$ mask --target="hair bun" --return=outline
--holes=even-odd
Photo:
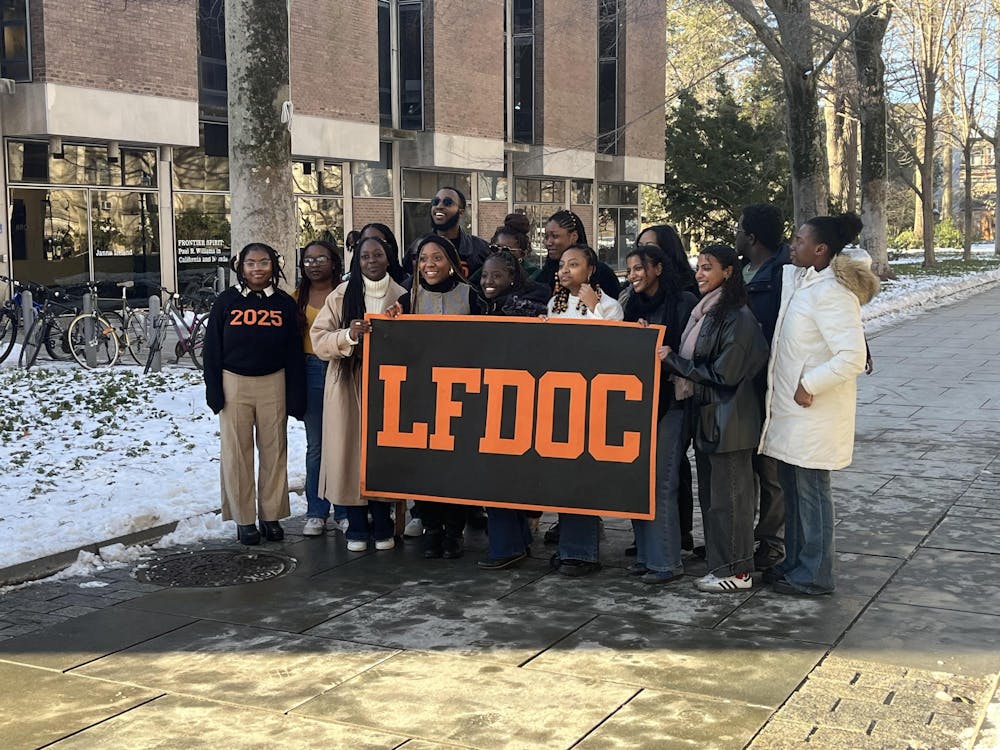
[[[837,224],[838,234],[844,246],[851,244],[857,239],[863,227],[863,223],[859,216],[853,212],[849,211],[841,214],[837,217]]]
[[[528,218],[524,213],[516,212],[505,216],[503,223],[504,227],[526,235],[530,233],[531,226]]]

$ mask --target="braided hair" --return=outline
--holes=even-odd
[[[305,273],[304,261],[305,257],[305,251],[314,246],[322,247],[327,253],[331,260],[333,283],[335,288],[344,274],[343,262],[332,236],[329,241],[320,239],[310,241],[302,250],[299,262],[299,269],[301,273],[301,279],[297,288],[296,299],[300,326],[305,329],[306,319],[305,312],[309,299],[311,287],[311,281]]]
[[[370,222],[362,227],[359,234],[363,237],[366,232],[370,229],[374,230],[382,235],[382,239],[386,244],[386,250],[389,263],[388,273],[395,282],[401,284],[406,280],[408,275],[401,265],[400,258],[399,247],[395,236],[391,229],[385,224],[377,222]],[[359,243],[356,247],[360,247]]]
[[[527,284],[528,280],[527,276],[521,264],[516,257],[509,249],[498,246],[491,246],[490,253],[485,260],[484,263],[493,261],[501,263],[512,276],[512,290],[518,290],[523,288]]]
[[[255,250],[266,252],[271,262],[271,285],[277,287],[281,280],[285,279],[281,266],[283,261],[276,250],[267,244],[258,242],[253,242],[246,245],[230,263],[242,290],[248,287],[243,271],[243,266],[248,253]]]
[[[387,257],[391,257],[388,243],[376,237],[367,237],[359,240],[351,259],[350,268],[350,275],[344,293],[341,311],[341,325],[347,327],[353,319],[363,319],[366,312],[364,293],[364,277],[361,270],[360,259],[364,245],[374,243],[383,248]],[[362,364],[361,348],[365,341],[361,338],[352,356],[342,357],[338,362],[336,378],[337,382],[348,379]]]
[[[593,287],[599,301],[602,296],[602,291],[599,286],[593,283],[592,278],[599,262],[596,252],[587,244],[577,243],[568,247],[565,252],[576,250],[583,254],[591,270],[587,282]],[[570,290],[557,281],[553,301],[553,314],[560,315],[567,312]],[[577,311],[586,316],[590,313],[589,308],[580,300],[577,305]]]
[[[577,236],[577,242],[575,246],[588,246],[588,242],[585,227],[580,217],[572,211],[564,209],[553,214],[549,217],[548,222],[554,222],[559,226],[569,232],[576,232]]]

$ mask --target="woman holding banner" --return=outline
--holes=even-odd
[[[727,592],[748,589],[752,586],[754,547],[753,529],[755,489],[751,459],[761,432],[761,406],[752,380],[767,361],[768,346],[758,323],[746,305],[747,295],[735,250],[725,245],[710,245],[699,254],[696,277],[702,297],[693,310],[680,340],[679,351],[668,345],[660,347],[657,354],[673,374],[676,400],[692,399],[692,424],[696,451],[699,497],[705,530],[708,574],[696,581],[697,589],[708,592]]]
[[[417,242],[415,251],[417,276],[410,291],[402,296],[390,314],[408,313],[427,315],[457,315],[480,314],[485,307],[477,291],[463,276],[461,260],[455,247],[448,239],[438,235],[429,235]],[[420,501],[418,508],[423,527],[424,557],[430,559],[438,558],[455,559],[464,555],[465,506],[425,501]]]
[[[667,379],[667,370],[663,367],[660,387],[656,449],[655,519],[633,521],[636,544],[636,562],[629,566],[628,572],[644,583],[659,584],[676,581],[684,572],[682,560],[682,538],[677,499],[681,461],[686,459],[685,451],[689,441],[684,402],[675,397],[673,385]],[[665,328],[665,344],[673,349],[679,348],[681,335],[698,300],[692,293],[680,290],[677,270],[657,245],[639,245],[625,258],[630,288],[624,303],[624,321],[661,325]]]
[[[349,281],[340,284],[327,298],[310,331],[313,350],[317,356],[329,362],[324,395],[322,457],[319,480],[319,494],[347,507],[349,525],[346,534],[350,552],[367,551],[370,538],[374,536],[376,550],[386,550],[394,548],[393,525],[390,519],[391,503],[374,501],[370,503],[360,495],[361,437],[361,372],[363,340],[372,327],[364,318],[366,312],[379,313],[394,304],[406,291],[390,278],[389,246],[377,237],[366,237],[359,241],[351,261]],[[370,509],[374,528],[369,530],[368,515]]]
[[[575,244],[566,249],[559,259],[558,281],[555,293],[548,303],[548,317],[590,320],[623,320],[624,313],[616,298],[602,290],[595,278],[600,261],[592,248],[586,245]],[[596,516],[559,513],[559,552],[552,557],[552,563],[559,573],[571,577],[585,576],[600,570],[599,555],[600,519]]]

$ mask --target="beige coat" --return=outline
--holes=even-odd
[[[346,326],[350,322],[341,320],[344,296],[347,286],[345,281],[328,296],[310,331],[314,353],[322,359],[329,361],[324,393],[321,466],[320,470],[318,494],[334,504],[352,506],[367,505],[360,493],[361,429],[361,393],[360,372],[347,380],[340,379],[339,363],[343,358],[354,356],[355,346],[350,343]],[[391,280],[381,309],[368,312],[382,312],[407,291]]]

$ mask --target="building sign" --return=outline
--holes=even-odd
[[[178,264],[207,263],[228,263],[230,252],[224,240],[197,239],[177,240]]]
[[[654,349],[662,343],[663,327],[643,328],[636,324],[555,319],[410,315],[392,319],[371,315],[373,329],[364,341],[362,492],[371,497],[436,500],[458,503],[651,519],[654,510],[655,440],[661,368]]]

